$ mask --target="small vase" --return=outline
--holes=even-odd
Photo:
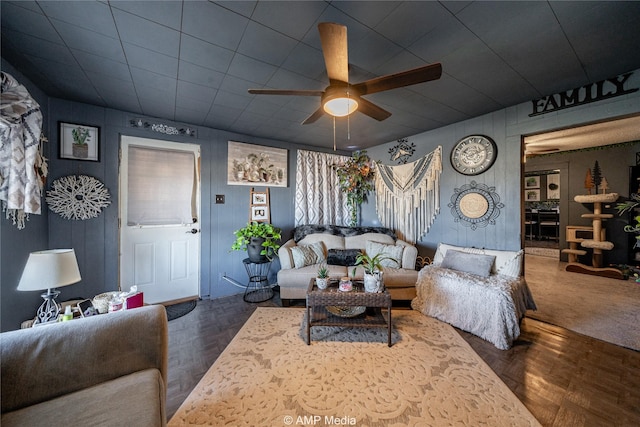
[[[383,280],[382,276],[382,272],[376,272],[372,274],[364,273],[364,284],[365,292],[377,293],[382,291],[384,288]]]
[[[327,288],[328,284],[328,278],[316,278],[316,287],[317,285],[318,289],[323,290]]]

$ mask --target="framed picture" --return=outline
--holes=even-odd
[[[232,141],[228,141],[228,158],[227,181],[227,185],[265,186],[278,187],[288,187],[287,171],[288,150],[277,148],[237,142]]]
[[[526,189],[525,192],[525,200],[528,201],[540,201],[540,190],[538,189]]]
[[[86,161],[99,161],[99,127],[94,126],[59,122],[59,157],[62,159],[68,159]]]
[[[540,188],[540,177],[539,175],[537,176],[526,176],[525,179],[525,189],[534,188]]]
[[[558,200],[560,199],[560,174],[548,174],[547,177],[547,199],[551,199]]]
[[[263,206],[251,206],[251,216],[250,221],[263,222],[268,222],[269,220],[269,206],[265,205]]]
[[[254,205],[266,205],[268,202],[267,192],[253,192],[252,195],[252,199],[251,204]]]

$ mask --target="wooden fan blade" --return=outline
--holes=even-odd
[[[268,89],[249,89],[248,92],[252,94],[280,95],[310,96],[320,96],[325,92],[316,90],[290,90]]]
[[[439,63],[429,65],[398,73],[388,75],[372,79],[353,85],[354,88],[362,95],[370,94],[397,88],[404,87],[416,84],[439,79],[442,73],[442,65]]]
[[[385,110],[373,103],[364,99],[365,98],[358,98],[358,107],[357,111],[369,116],[381,122],[391,116],[391,113]]]
[[[315,112],[302,122],[303,125],[308,124],[314,123],[315,122],[321,117],[324,115],[324,111],[322,106],[320,106]]]
[[[348,70],[348,58],[347,35],[347,30],[345,26],[333,23],[320,23],[318,26],[325,63],[330,83],[341,82],[348,83],[349,79]]]

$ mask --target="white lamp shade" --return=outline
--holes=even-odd
[[[29,256],[17,289],[20,291],[32,291],[57,288],[80,282],[81,278],[74,249],[54,249],[44,251],[32,252]]]

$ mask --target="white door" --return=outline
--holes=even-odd
[[[198,297],[200,285],[200,149],[199,145],[178,143],[126,136],[121,136],[120,188],[120,286],[123,291],[127,291],[134,285],[144,292],[144,303],[163,303]]]

